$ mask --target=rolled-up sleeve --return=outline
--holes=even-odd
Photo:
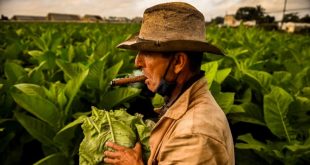
[[[221,143],[220,141],[206,135],[202,134],[186,134],[170,137],[161,148],[160,154],[158,156],[158,165],[168,165],[172,164],[185,165],[199,165],[206,164],[210,165],[216,164],[221,165],[232,164],[234,163],[229,162],[229,155],[225,147],[225,144]]]

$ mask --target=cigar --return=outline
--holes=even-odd
[[[143,75],[139,75],[141,76],[137,76],[125,78],[120,78],[114,79],[110,82],[111,86],[119,86],[128,84],[132,83],[141,82],[146,80],[146,77]]]

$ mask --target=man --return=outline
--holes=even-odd
[[[127,49],[138,50],[139,52],[135,60],[135,65],[142,70],[146,78],[145,83],[150,90],[158,93],[166,97],[166,103],[159,113],[161,117],[152,131],[149,143],[150,142],[151,154],[147,164],[183,164],[187,165],[194,164],[234,164],[234,149],[231,132],[225,115],[211,94],[208,90],[207,83],[203,73],[200,68],[203,52],[210,52],[216,54],[222,54],[219,49],[205,42],[205,24],[203,15],[196,8],[186,3],[174,2],[172,3],[165,3],[154,6],[145,10],[139,35],[132,38],[120,44],[118,47]],[[105,145],[114,149],[114,151],[106,151],[104,161],[111,164],[125,164],[130,165],[139,164],[143,164],[141,157],[141,146],[138,142],[135,147],[131,149],[109,142]]]

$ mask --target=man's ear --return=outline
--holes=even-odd
[[[188,58],[187,55],[183,52],[179,52],[177,53],[176,53],[175,57],[175,61],[174,70],[175,74],[177,74],[182,70],[184,69],[188,62]]]

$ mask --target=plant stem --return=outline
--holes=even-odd
[[[114,133],[111,120],[109,113],[109,112],[106,111],[105,113],[106,113],[109,125],[110,129],[113,142],[115,142],[116,141],[114,135]]]

